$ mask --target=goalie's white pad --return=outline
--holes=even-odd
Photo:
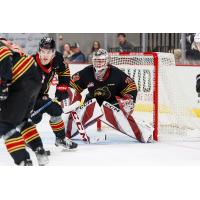
[[[85,103],[81,106],[76,109],[76,112],[78,116],[84,127],[85,128],[92,124],[96,122],[98,118],[100,118],[103,114],[101,109],[99,105],[96,101],[96,99],[92,99]],[[77,135],[78,134],[77,127],[73,121],[71,114],[70,113],[67,117],[66,130],[66,136],[69,138],[71,138]]]
[[[132,116],[130,114],[128,117],[118,108],[107,102],[103,102],[102,106],[101,107],[104,114],[100,119],[101,119],[101,121],[116,129],[126,135],[127,135],[132,138],[136,139],[141,142],[145,143],[150,141],[152,137],[153,131],[152,127],[149,125],[148,127],[146,124],[142,124],[140,121],[140,124],[137,124]]]
[[[153,134],[154,128],[148,123],[142,120],[142,121],[137,120],[137,123],[140,130],[141,131],[144,142],[148,142],[149,143],[153,141]]]

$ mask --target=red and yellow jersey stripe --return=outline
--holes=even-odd
[[[70,71],[68,66],[66,69],[65,67],[65,70],[61,72],[56,72],[58,76],[63,76],[70,77]]]
[[[22,137],[21,136],[16,138],[6,140],[5,143],[7,149],[9,153],[12,153],[19,150],[24,149],[25,149],[25,143]]]
[[[5,46],[1,46],[3,47],[0,47],[0,61],[1,61],[7,57],[8,56],[12,56],[12,51],[11,53],[10,49]]]
[[[136,84],[134,82],[130,82],[127,86],[126,88],[121,91],[122,96],[124,96],[124,95],[136,90],[137,90]]]
[[[26,142],[27,143],[28,143],[36,139],[37,138],[39,138],[39,134],[37,130],[35,125],[31,126],[25,129],[21,132],[23,138]]]
[[[65,126],[64,128],[64,123],[62,119],[61,121],[53,123],[54,122],[50,122],[50,125],[53,131],[56,132],[63,130],[64,130]]]
[[[12,70],[13,77],[12,82],[13,84],[16,81],[33,65],[35,61],[32,56],[23,56],[14,66]]]
[[[74,89],[79,93],[80,93],[84,90],[79,86],[72,80],[70,80],[70,86]]]

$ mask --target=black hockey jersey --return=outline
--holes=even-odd
[[[126,74],[115,66],[109,65],[108,71],[106,73],[107,78],[103,81],[100,81],[96,80],[94,73],[94,69],[92,65],[90,65],[73,75],[71,80],[70,82],[70,86],[75,89],[78,93],[80,93],[85,89],[87,88],[89,92],[89,97],[92,98],[96,98],[96,99],[100,106],[104,101],[110,102],[109,103],[113,104],[117,102],[115,97],[117,96],[122,97],[126,95],[126,94],[130,94],[133,98],[134,102],[136,100],[137,92],[137,90],[135,82]]]
[[[12,53],[1,41],[0,44],[0,76],[1,80],[5,81],[7,83],[11,83],[12,79],[12,58],[11,60]]]
[[[23,52],[15,50],[16,49],[11,50],[4,45],[4,44],[0,42],[0,77],[4,83],[12,83],[9,87],[8,97],[5,101],[0,101],[0,122],[3,122],[11,124],[15,126],[19,125],[23,121],[29,118],[30,113],[35,103],[36,98],[38,95],[41,88],[42,82],[42,77],[40,73],[33,57],[24,54]]]
[[[56,51],[55,56],[51,62],[47,65],[42,65],[39,58],[39,54],[34,55],[34,57],[40,69],[40,71],[44,76],[44,80],[39,96],[47,95],[50,87],[51,86],[51,82],[55,75],[57,75],[59,84],[65,84],[69,85],[70,79],[70,72],[69,67],[64,64],[64,62],[63,55],[59,52]]]
[[[30,74],[32,76],[31,74],[34,69],[32,68],[36,68],[35,61],[33,57],[25,54],[21,55],[20,53],[12,51],[2,43],[0,41],[0,76],[3,81],[14,84],[18,79],[26,78],[27,79],[29,78],[28,74]],[[22,76],[25,74],[27,74],[26,76]]]

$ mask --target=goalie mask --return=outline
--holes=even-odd
[[[42,65],[46,65],[49,64],[54,57],[55,55],[55,40],[54,42],[53,38],[49,37],[46,37],[42,38],[39,44],[39,57],[42,64]]]
[[[104,76],[108,68],[109,59],[109,55],[107,51],[103,49],[99,49],[98,51],[94,53],[92,59],[92,63],[94,68],[95,78],[100,81],[103,81]]]

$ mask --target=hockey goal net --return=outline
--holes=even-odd
[[[136,102],[134,116],[136,120],[143,120],[151,124],[154,128],[154,140],[157,140],[163,136],[171,136],[175,134],[178,135],[182,135],[187,134],[196,129],[200,129],[200,122],[195,111],[192,108],[192,103],[188,97],[190,95],[186,89],[188,83],[179,82],[180,72],[176,66],[173,54],[169,53],[110,53],[111,58],[110,63],[118,67],[131,77],[136,83],[138,91],[138,94]],[[195,84],[193,89],[195,92]]]

